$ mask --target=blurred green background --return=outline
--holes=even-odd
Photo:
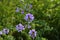
[[[30,13],[32,13],[33,14],[35,18],[33,22],[32,21],[31,25],[33,29],[34,27],[37,32],[37,38],[36,36],[35,40],[60,40],[60,0],[0,0],[0,30],[1,30],[6,27],[10,29],[10,31],[9,35],[2,35],[5,37],[1,37],[0,40],[21,40],[18,38],[17,39],[13,37],[16,36],[16,34],[18,34],[18,33],[14,31],[16,31],[15,26],[20,23],[24,24],[22,25],[27,25],[27,23],[24,19],[25,14]],[[21,37],[25,40],[32,40],[28,35],[26,32],[21,32],[23,33],[19,36]],[[16,12],[16,9],[17,7],[23,9],[24,10],[24,14],[21,14],[21,10],[18,11],[20,12]],[[32,8],[30,10],[29,5],[32,4]],[[12,35],[14,34],[14,36]],[[27,31],[27,30],[26,29],[26,31]],[[25,39],[25,37],[26,37],[26,38]],[[17,36],[18,37],[18,35]]]

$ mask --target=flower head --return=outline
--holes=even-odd
[[[28,25],[28,29],[32,28],[30,27],[32,26]]]
[[[3,32],[4,34],[8,34],[9,33],[9,29],[5,28],[4,27]]]
[[[24,10],[21,10],[21,14],[24,14]]]
[[[32,4],[31,5],[30,3],[29,8],[32,8]]]
[[[28,13],[28,15],[27,13],[24,19],[27,21],[32,22],[34,20],[34,16],[32,14]]]
[[[17,12],[19,12],[19,8],[17,6],[16,11]]]
[[[38,33],[34,30],[36,29],[33,29],[29,31],[29,35],[34,39],[36,37],[36,33]]]
[[[0,31],[0,35],[2,35],[2,31]]]
[[[20,32],[25,29],[23,25],[22,24],[18,24],[17,26],[16,24],[16,30],[17,28],[18,32]]]

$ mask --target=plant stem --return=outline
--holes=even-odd
[[[34,38],[32,39],[34,40]]]

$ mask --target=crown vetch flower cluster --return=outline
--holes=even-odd
[[[3,32],[4,34],[8,34],[9,33],[9,29],[5,28],[4,27]]]
[[[36,37],[36,33],[38,33],[34,30],[36,29],[33,29],[29,31],[29,35],[34,39]]]
[[[9,29],[5,28],[1,31],[0,30],[0,35],[4,34],[8,34],[9,33]]]
[[[28,13],[28,15],[27,13],[24,19],[29,22],[32,22],[34,20],[34,16],[32,14]]]
[[[24,27],[21,23],[17,25],[16,26],[17,31],[18,29],[18,32],[20,32],[25,29]]]
[[[0,31],[0,35],[2,35],[2,31]]]

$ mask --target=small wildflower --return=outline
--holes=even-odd
[[[34,30],[36,29],[33,29],[29,31],[29,35],[34,39],[36,37],[36,33],[38,33]]]
[[[29,26],[28,24],[28,28],[31,28],[30,24]]]
[[[5,28],[4,27],[3,32],[4,34],[8,34],[9,33],[9,29]]]
[[[32,8],[32,4],[30,4],[29,6],[30,10]]]
[[[16,11],[17,12],[19,12],[19,8],[17,6]]]
[[[16,30],[17,28],[18,32],[20,32],[25,29],[23,25],[22,24],[18,24],[17,26],[16,24]]]
[[[2,31],[0,31],[0,35],[2,35]]]
[[[27,13],[24,19],[29,22],[32,22],[34,20],[34,16],[32,14],[28,13],[28,15]]]
[[[24,14],[24,10],[21,10],[21,14]]]

